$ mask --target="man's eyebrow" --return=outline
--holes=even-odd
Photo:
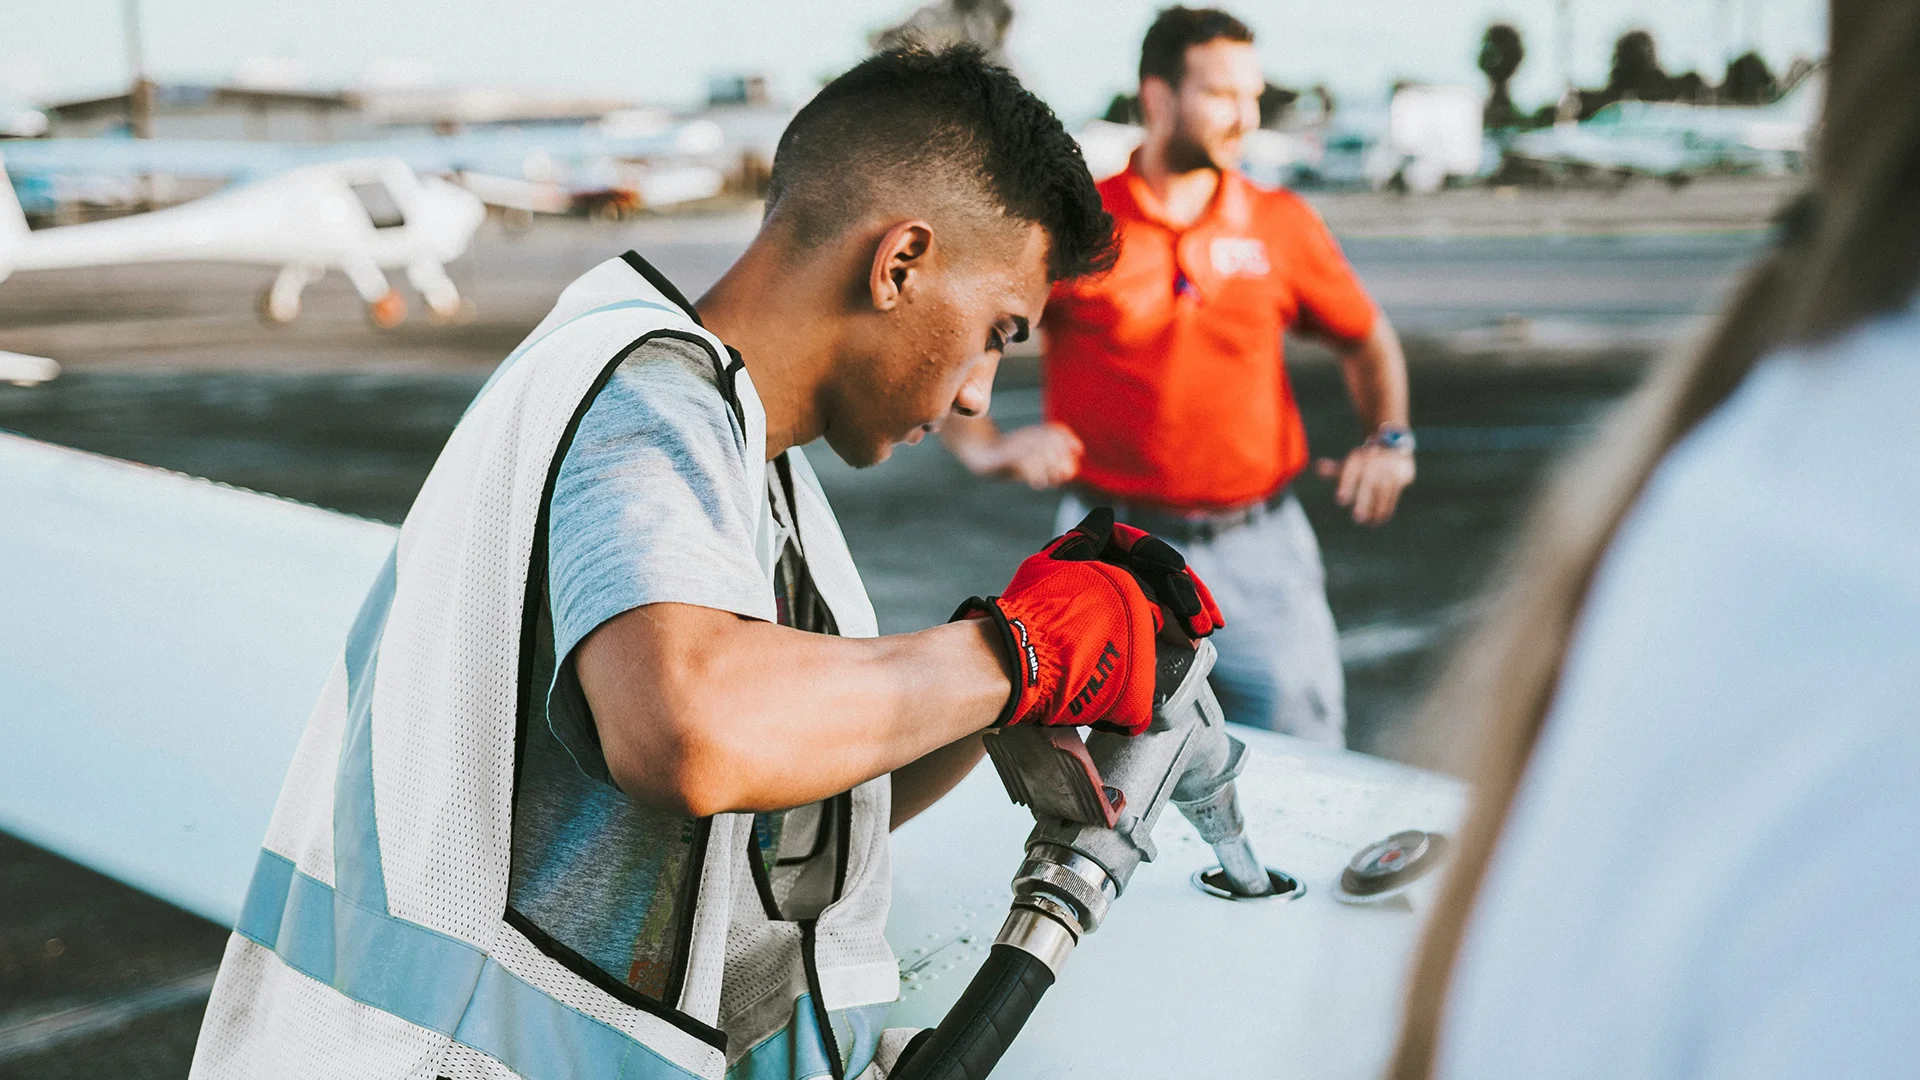
[[[1027,318],[1020,316],[1011,316],[1015,326],[1015,332],[1010,339],[1010,343],[1018,343],[1026,341],[1029,336],[1029,322]]]

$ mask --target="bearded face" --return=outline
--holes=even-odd
[[[1142,103],[1150,133],[1164,134],[1166,165],[1175,172],[1238,167],[1244,135],[1259,126],[1259,99],[1265,84],[1256,53],[1250,44],[1220,39],[1186,49],[1184,71],[1177,87],[1151,76],[1142,86]]]

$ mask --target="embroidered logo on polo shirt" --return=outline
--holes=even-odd
[[[1211,240],[1209,250],[1212,266],[1215,272],[1223,277],[1257,277],[1269,274],[1271,269],[1264,242],[1255,238],[1233,237],[1219,237]]]

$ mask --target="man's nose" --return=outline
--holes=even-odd
[[[973,417],[986,415],[990,408],[993,380],[997,371],[998,357],[989,356],[978,365],[956,394],[953,404],[953,411],[963,416]]]
[[[1247,131],[1257,130],[1261,123],[1258,98],[1243,99],[1239,113],[1237,135],[1244,135]]]

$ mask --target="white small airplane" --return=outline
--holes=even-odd
[[[174,207],[115,219],[31,231],[0,160],[0,282],[16,271],[171,261],[221,261],[279,266],[280,273],[261,299],[262,316],[286,324],[299,316],[303,288],[332,269],[343,272],[366,304],[373,324],[386,330],[402,323],[408,304],[383,271],[399,269],[422,295],[435,322],[470,318],[471,308],[446,273],[444,264],[462,255],[485,217],[485,205],[470,192],[440,179],[419,177],[399,159],[369,159],[310,165]]]

